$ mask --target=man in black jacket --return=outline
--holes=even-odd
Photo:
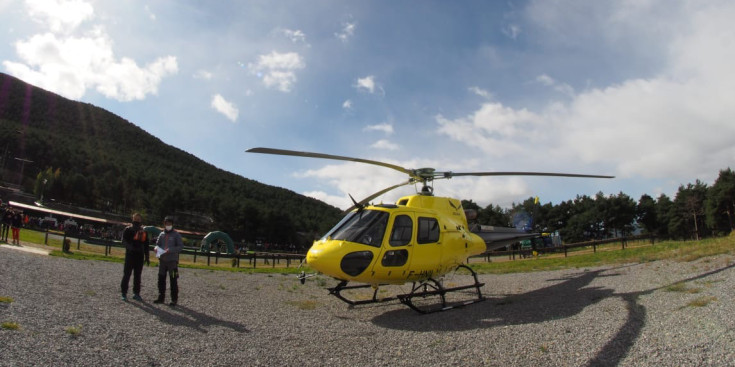
[[[3,209],[0,213],[2,216],[2,228],[0,234],[0,240],[7,243],[13,216],[12,208],[8,207]]]
[[[133,274],[133,300],[142,301],[140,294],[141,286],[141,275],[144,262],[149,264],[149,241],[146,233],[141,224],[142,218],[141,214],[135,213],[132,217],[132,224],[124,229],[122,237],[122,242],[125,246],[126,250],[124,268],[124,273],[121,284],[122,300],[127,302],[127,294],[130,276]]]

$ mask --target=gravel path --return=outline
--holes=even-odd
[[[157,268],[143,268],[143,302],[122,302],[118,293],[123,264],[65,259],[17,251],[0,245],[0,296],[14,299],[9,303],[0,303],[0,323],[17,322],[19,330],[0,329],[0,366],[226,366],[230,365],[309,366],[661,366],[735,366],[735,264],[733,256],[723,256],[685,263],[662,261],[627,266],[502,275],[481,275],[487,301],[454,310],[422,316],[397,303],[350,308],[323,289],[337,283],[331,279],[314,277],[302,287],[293,275],[244,274],[181,268],[179,307],[153,305]],[[702,300],[701,308],[691,304]]]

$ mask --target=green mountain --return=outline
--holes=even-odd
[[[108,111],[90,104],[73,101],[31,85],[11,76],[0,73],[0,153],[3,159],[0,174],[7,186],[20,185],[22,190],[40,197],[43,193],[45,202],[70,203],[76,206],[128,215],[135,211],[142,212],[153,224],[172,213],[178,217],[179,226],[201,231],[224,230],[237,239],[291,243],[324,232],[339,219],[340,209],[285,189],[266,185],[217,168],[186,152],[164,143],[132,123]],[[23,158],[33,162],[23,163],[15,158]]]

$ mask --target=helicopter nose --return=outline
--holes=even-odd
[[[306,258],[307,264],[312,268],[322,273],[341,279],[345,279],[345,274],[349,276],[356,276],[360,274],[368,268],[373,259],[373,253],[370,251],[350,251],[339,244],[331,243],[326,243],[322,244],[315,244],[308,252]]]

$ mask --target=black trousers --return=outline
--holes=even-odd
[[[177,302],[178,298],[178,261],[161,261],[159,265],[158,282],[159,298],[161,300],[165,299],[166,287],[166,280],[167,274],[170,281],[171,295],[171,302]]]
[[[6,241],[7,243],[7,239],[9,234],[10,225],[8,224],[2,223],[2,228],[0,234],[2,241]]]
[[[133,276],[133,294],[139,294],[141,289],[141,277],[144,261],[144,255],[142,252],[138,253],[136,252],[126,251],[123,277],[121,283],[121,292],[123,295],[127,295],[131,273]]]

